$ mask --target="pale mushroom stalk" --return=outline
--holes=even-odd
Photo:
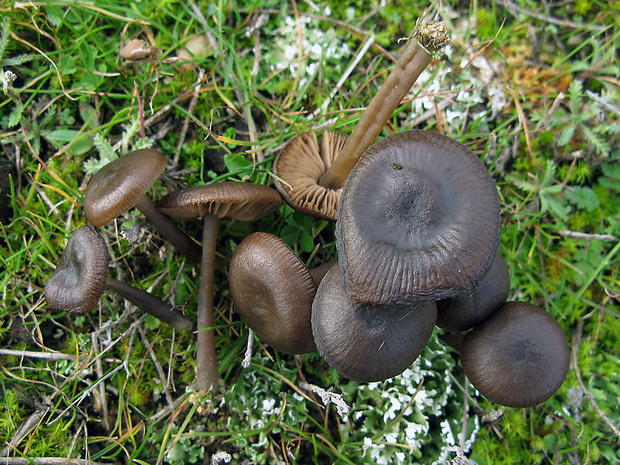
[[[201,265],[200,282],[198,293],[197,312],[197,351],[196,356],[197,372],[195,388],[196,392],[203,390],[216,393],[219,382],[218,365],[215,345],[214,316],[214,285],[215,253],[220,222],[220,218],[214,215],[206,213],[203,220],[203,249]]]
[[[339,154],[321,178],[319,184],[327,188],[338,189],[343,186],[348,175],[364,152],[371,146],[380,134],[387,122],[421,73],[430,63],[432,59],[432,54],[440,50],[449,40],[445,23],[436,21],[417,25],[403,53],[385,82],[380,87],[368,106]]]
[[[197,262],[202,253],[201,247],[193,240],[176,226],[172,220],[157,209],[154,203],[148,195],[143,195],[136,204],[136,208],[142,212],[145,216],[170,244],[191,260]]]
[[[192,326],[191,320],[162,300],[155,296],[141,289],[128,285],[121,281],[106,276],[105,283],[107,288],[115,292],[125,299],[131,302],[139,308],[174,328],[180,331],[184,331],[189,330]]]

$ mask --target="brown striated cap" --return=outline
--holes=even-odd
[[[437,301],[437,326],[448,331],[465,331],[480,323],[494,313],[507,299],[510,288],[510,280],[508,268],[506,262],[500,253],[497,253],[493,264],[475,292],[471,294],[460,294],[454,297]]]
[[[498,248],[500,233],[500,204],[496,187],[484,164],[467,147],[448,137],[432,132],[413,130],[386,137],[371,147],[359,161],[346,182],[341,199],[336,230],[337,247],[345,285],[350,298],[359,303],[384,304],[443,299],[462,293],[473,293],[490,268]]]
[[[466,374],[474,386],[488,399],[501,405],[513,407],[528,407],[541,403],[553,395],[563,383],[569,368],[569,346],[563,330],[554,318],[548,313],[534,305],[523,302],[508,302],[490,317],[464,336],[460,348],[461,361]]]
[[[94,175],[86,188],[84,198],[84,211],[89,222],[95,226],[103,226],[135,206],[139,201],[153,185],[166,168],[167,160],[160,152],[154,149],[144,149],[131,152],[107,164]]]
[[[350,301],[344,288],[339,264],[335,265],[326,275],[321,282],[312,307],[312,326],[315,342],[319,352],[329,365],[344,377],[360,382],[381,381],[400,374],[416,360],[426,345],[434,328],[436,317],[436,306],[434,302],[425,302],[403,305],[375,306],[366,304],[358,305]]]
[[[106,288],[106,277],[108,273],[109,257],[107,246],[94,227],[90,226],[83,226],[74,231],[69,240],[56,269],[46,284],[44,290],[45,297],[48,305],[53,308],[73,313],[84,313],[93,308]]]
[[[289,246],[277,237],[266,233],[258,232],[249,235],[238,245],[231,259],[229,270],[229,280],[231,293],[241,317],[260,337],[263,341],[279,351],[290,354],[302,354],[316,350],[312,334],[311,321],[312,302],[316,293],[317,287],[309,271]]]
[[[273,166],[276,177],[274,184],[288,205],[296,210],[309,215],[332,221],[336,221],[338,204],[342,189],[332,189],[321,186],[318,182],[343,147],[347,137],[332,131],[327,131],[323,133],[320,147],[315,132],[303,132],[293,139],[277,157]]]
[[[171,192],[158,202],[157,209],[169,216],[182,219],[197,219],[209,214],[222,218],[229,218],[249,222],[254,221],[266,215],[278,207],[283,202],[280,194],[274,189],[267,186],[250,183],[236,182],[223,182],[212,184],[192,187]]]

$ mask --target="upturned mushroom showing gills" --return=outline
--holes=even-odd
[[[275,185],[287,203],[297,210],[307,214],[329,220],[336,220],[336,210],[342,186],[356,162],[377,138],[390,118],[421,73],[431,62],[432,54],[439,51],[449,40],[446,25],[442,22],[417,23],[398,61],[386,80],[380,87],[348,138],[332,132],[324,133],[320,148],[314,133],[302,133],[291,141],[274,162],[274,171],[283,182],[277,181]]]
[[[445,330],[454,332],[465,331],[480,323],[487,318],[501,306],[507,299],[510,288],[510,282],[507,264],[501,254],[497,253],[493,264],[476,291],[471,294],[461,294],[451,298],[437,301],[437,326]]]
[[[214,288],[215,251],[220,220],[226,218],[249,222],[254,221],[266,215],[278,207],[283,202],[280,194],[274,189],[267,186],[248,183],[224,182],[193,187],[172,192],[163,198],[158,205],[158,209],[166,215],[182,219],[192,219],[203,218],[203,247],[197,307],[197,373],[195,391],[217,391],[219,379],[215,349],[213,296]]]
[[[277,157],[274,163],[274,170],[277,176],[274,180],[274,184],[286,202],[296,210],[306,214],[330,221],[336,220],[338,204],[342,188],[328,189],[320,185],[318,181],[342,149],[346,140],[346,136],[330,131],[326,131],[322,134],[320,146],[315,132],[302,132],[290,142]],[[279,179],[287,180],[281,183]]]
[[[310,272],[290,247],[278,237],[267,233],[257,232],[246,237],[240,242],[232,256],[229,267],[229,281],[232,297],[241,316],[263,341],[278,351],[290,354],[302,354],[316,350],[312,333],[311,320],[312,302],[316,293],[317,287]]]
[[[466,334],[461,342],[460,351],[461,361],[466,374],[476,389],[491,401],[510,407],[527,407],[541,403],[553,395],[559,388],[565,379],[569,365],[569,346],[563,330],[554,318],[543,310],[531,304],[522,302],[508,302],[489,318]]]
[[[348,295],[354,302],[376,304],[401,304],[424,300],[439,300],[463,293],[473,293],[492,265],[499,244],[500,232],[500,204],[496,187],[484,164],[467,147],[448,137],[428,131],[412,130],[387,137],[375,144],[365,153],[349,176],[341,197],[336,228],[336,243]]]
[[[147,193],[166,168],[167,160],[160,152],[154,149],[143,149],[130,152],[123,156],[110,162],[94,174],[85,190],[84,199],[84,209],[86,217],[91,224],[98,227],[106,224],[134,207],[138,208],[145,216],[170,243],[190,259],[195,261],[201,254],[200,246],[179,229],[170,219],[158,211]]]
[[[426,345],[432,333],[436,318],[436,304],[431,301],[402,305],[375,306],[367,304],[358,305],[350,301],[344,288],[339,265],[335,265],[326,275],[321,282],[312,307],[312,325],[315,342],[320,354],[333,369],[346,378],[360,382],[369,382],[385,380],[401,373],[415,361]]]
[[[173,327],[178,330],[183,331],[190,329],[192,325],[191,321],[182,314],[160,299],[143,290],[128,285],[118,280],[107,277],[109,262],[109,253],[105,243],[94,227],[90,226],[83,226],[74,231],[69,240],[56,269],[44,287],[44,293],[48,305],[53,308],[71,313],[85,313],[93,308],[106,288],[115,292],[131,302],[139,308]]]

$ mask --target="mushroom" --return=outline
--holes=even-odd
[[[215,261],[215,251],[220,220],[225,217],[248,222],[254,221],[268,214],[282,203],[282,199],[277,191],[267,186],[248,183],[223,182],[208,185],[198,186],[171,192],[160,201],[157,208],[166,215],[182,219],[203,218],[203,249],[197,307],[197,374],[195,386],[196,391],[217,391],[219,380],[215,348],[213,296]]]
[[[120,48],[118,56],[121,58],[132,61],[142,61],[155,58],[159,55],[160,52],[157,47],[150,45],[145,41],[141,39],[131,39]]]
[[[381,381],[400,374],[417,359],[429,340],[434,328],[436,317],[436,304],[430,301],[411,304],[378,306],[367,304],[358,305],[350,301],[343,285],[340,266],[335,264],[323,279],[318,289],[312,308],[312,326],[315,342],[320,354],[330,366],[343,376],[354,381],[363,382]]]
[[[326,189],[317,182],[341,151],[347,137],[332,131],[327,131],[322,134],[320,147],[315,133],[311,131],[301,133],[292,140],[276,158],[273,165],[274,171],[277,175],[274,179],[274,185],[287,203],[296,210],[308,215],[331,221],[335,221],[337,217],[337,208],[342,189]]]
[[[71,313],[85,313],[93,308],[106,288],[110,289],[131,302],[139,308],[164,322],[181,331],[188,330],[192,325],[190,320],[160,299],[147,292],[128,285],[118,280],[107,277],[109,262],[109,254],[105,243],[93,226],[82,226],[73,232],[54,272],[44,287],[44,293],[48,306]]]
[[[477,390],[491,401],[510,407],[527,407],[541,403],[553,395],[559,388],[565,379],[569,365],[569,346],[563,330],[554,318],[548,313],[536,306],[525,302],[508,302],[490,317],[465,335],[461,343],[460,350],[461,362],[467,376]]]
[[[317,287],[310,272],[290,247],[279,238],[271,234],[257,232],[249,235],[240,242],[232,256],[229,267],[229,283],[232,297],[241,316],[263,341],[277,350],[289,354],[302,354],[316,350],[312,334],[311,319],[312,302],[316,293]]]
[[[181,47],[177,51],[177,57],[182,63],[181,68],[185,71],[190,71],[195,64],[191,61],[195,58],[203,57],[213,51],[214,47],[212,42],[207,34],[198,34],[193,36]]]
[[[274,170],[280,180],[274,184],[288,204],[297,210],[312,215],[331,220],[336,220],[336,209],[341,188],[356,162],[380,134],[387,122],[421,73],[431,61],[433,53],[438,52],[449,40],[445,23],[441,22],[417,23],[413,33],[394,68],[386,80],[381,86],[362,115],[353,132],[348,138],[328,134],[328,142],[323,142],[320,150],[312,132],[300,134],[283,150],[274,162]]]
[[[138,208],[145,216],[170,243],[192,260],[196,261],[201,254],[201,247],[174,224],[169,218],[158,211],[150,197],[146,194],[166,168],[167,160],[160,152],[154,149],[143,149],[130,152],[123,156],[110,162],[94,174],[85,190],[84,199],[84,211],[89,222],[96,227],[103,226],[127,211],[134,207]]]
[[[496,187],[484,164],[463,144],[440,134],[419,130],[411,130],[387,137],[372,146],[360,160],[349,176],[341,197],[336,228],[336,244],[343,273],[345,287],[351,300],[360,303],[383,304],[394,303],[401,304],[423,300],[439,300],[463,293],[473,293],[492,265],[498,247],[500,235],[500,204]]]
[[[447,331],[457,332],[469,330],[487,318],[501,306],[507,299],[510,288],[510,281],[508,269],[506,262],[499,252],[497,253],[494,261],[488,273],[482,280],[477,290],[471,294],[462,294],[446,299],[437,302],[437,326]]]

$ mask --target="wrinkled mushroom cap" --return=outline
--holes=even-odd
[[[231,259],[229,267],[229,283],[233,299],[242,318],[260,337],[265,343],[282,352],[290,354],[301,354],[316,350],[312,334],[311,321],[312,302],[317,288],[309,271],[289,246],[277,237],[266,233],[258,232],[249,235],[238,245]]]
[[[423,302],[405,305],[375,306],[366,304],[358,305],[350,301],[344,288],[339,265],[335,265],[326,275],[321,282],[312,307],[312,326],[315,342],[320,354],[330,366],[343,376],[354,381],[363,382],[381,381],[400,374],[416,360],[426,345],[432,333],[436,318],[436,306],[434,302]]]
[[[443,299],[457,294],[474,292],[492,264],[498,248],[500,233],[500,207],[498,194],[494,183],[483,163],[468,148],[454,140],[436,133],[418,130],[413,130],[386,137],[366,151],[349,176],[341,197],[336,231],[337,247],[345,285],[351,299],[360,303],[384,304]]]
[[[567,374],[569,363],[569,346],[563,330],[554,318],[543,310],[531,304],[522,302],[508,302],[489,318],[466,334],[461,343],[460,352],[462,364],[466,374],[474,386],[488,399],[501,405],[513,407],[526,407],[538,404],[549,398],[559,389]]]
[[[267,186],[249,183],[235,182],[223,182],[193,187],[174,191],[162,198],[157,207],[161,212],[169,216],[182,219],[191,219],[202,218],[208,214],[223,218],[229,218],[249,222],[254,221],[268,214],[282,203],[282,198],[276,190]]]
[[[321,186],[319,181],[343,147],[347,137],[332,131],[327,131],[323,133],[320,147],[315,132],[302,132],[290,142],[278,156],[274,162],[273,168],[277,177],[273,183],[286,202],[297,211],[313,216],[332,221],[336,221],[338,204],[342,189],[332,189]]]
[[[497,252],[493,265],[482,281],[477,290],[472,294],[463,294],[443,300],[437,301],[437,326],[448,331],[465,331],[480,323],[487,318],[501,306],[507,299],[510,288],[510,281],[508,269],[506,262],[500,253]]]
[[[96,227],[103,226],[135,206],[139,201],[153,185],[166,168],[167,160],[160,152],[154,149],[144,149],[131,152],[107,164],[94,175],[86,188],[84,196],[84,212],[89,222]]]
[[[84,226],[77,229],[71,236],[54,272],[44,287],[44,294],[48,305],[53,308],[73,313],[84,313],[92,309],[98,301],[106,286],[105,280],[108,272],[109,260],[109,254],[105,243],[93,226]]]

